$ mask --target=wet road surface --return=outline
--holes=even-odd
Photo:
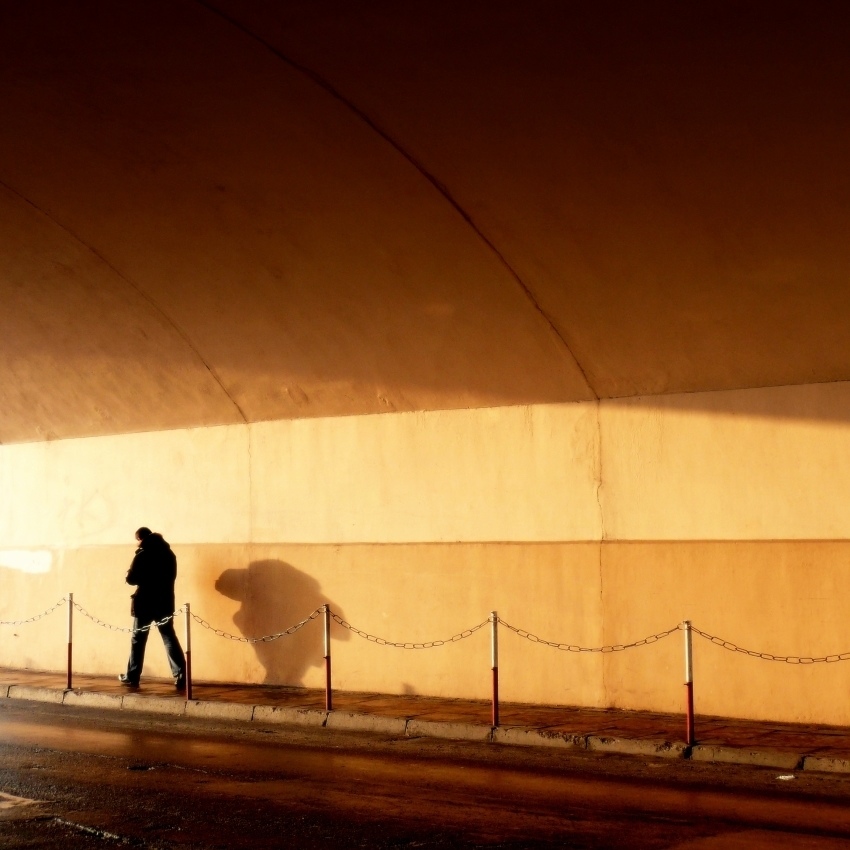
[[[802,773],[789,780],[780,771],[545,750],[275,727],[258,728],[110,711],[101,712],[18,702],[0,707],[0,848],[137,846],[154,848],[323,847],[675,848],[679,850],[786,848],[790,850],[850,848],[850,777]]]

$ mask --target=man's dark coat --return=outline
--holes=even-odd
[[[140,543],[126,578],[127,583],[138,587],[133,596],[134,601],[133,614],[145,626],[153,620],[160,620],[175,612],[175,598],[174,585],[177,571],[176,558],[170,546],[159,533],[151,533]]]

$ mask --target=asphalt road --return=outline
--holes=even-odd
[[[680,850],[750,849],[831,850],[850,847],[850,777],[800,773],[792,778],[775,770],[534,749],[274,727],[259,728],[111,711],[80,710],[9,700],[0,705],[0,848],[98,848],[124,846],[150,848],[407,848],[489,847],[500,848],[676,848]]]

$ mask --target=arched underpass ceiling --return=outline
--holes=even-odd
[[[295,417],[545,402],[850,379],[850,215],[850,63],[847,15],[835,4],[568,4],[558,0],[446,2],[215,0],[151,0],[121,3],[1,0],[0,5],[0,442]]]

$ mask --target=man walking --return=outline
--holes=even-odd
[[[186,665],[184,653],[175,632],[172,618],[163,623],[158,622],[173,614],[175,607],[176,556],[161,534],[152,532],[149,528],[141,527],[136,532],[136,539],[139,544],[126,578],[128,584],[138,586],[132,597],[133,631],[131,639],[131,650],[126,674],[119,674],[118,679],[124,686],[138,687],[142,671],[147,641],[151,629],[145,627],[156,621],[164,644],[177,690],[182,691],[186,689],[185,671]]]

